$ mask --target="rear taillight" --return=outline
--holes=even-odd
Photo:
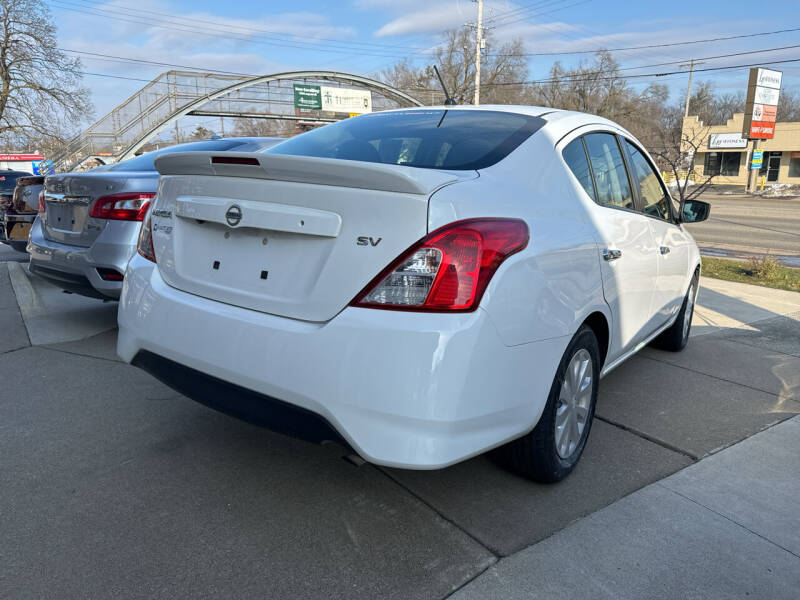
[[[94,203],[90,211],[90,217],[104,219],[134,221],[142,221],[147,211],[150,202],[155,195],[152,191],[147,193],[122,193],[105,196],[98,198]]]
[[[38,212],[41,213],[45,213],[46,211],[46,207],[43,190],[39,192],[38,199]]]
[[[488,218],[459,221],[436,230],[415,244],[374,279],[352,302],[351,306],[416,311],[474,311],[491,279],[503,260],[527,246],[529,232],[525,222],[515,219]]]
[[[139,234],[137,246],[137,252],[143,257],[155,263],[156,259],[153,243],[151,216],[150,212],[148,211],[145,217]]]

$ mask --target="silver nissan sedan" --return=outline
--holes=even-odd
[[[159,174],[154,167],[155,158],[165,154],[194,151],[224,151],[251,152],[262,150],[281,142],[282,138],[252,138],[226,138],[180,144],[147,153],[119,163],[100,167],[81,173],[66,173],[47,177],[38,214],[31,229],[27,249],[30,254],[30,271],[54,283],[66,291],[103,299],[119,299],[126,267],[136,249],[141,223],[157,190]]]

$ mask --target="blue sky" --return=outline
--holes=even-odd
[[[291,2],[183,0],[47,0],[56,19],[61,49],[250,74],[261,74],[310,68],[339,70],[369,76],[405,57],[420,65],[430,63],[429,53],[444,30],[476,19],[476,4],[469,0],[340,0],[334,3],[298,0]],[[776,1],[766,5],[743,1],[701,2],[677,0],[667,3],[592,0],[485,1],[485,16],[496,40],[522,39],[528,52],[566,52],[604,47],[623,47],[680,42],[796,28],[800,28],[800,2]],[[674,65],[635,69],[647,65],[796,45],[800,46],[800,31],[751,38],[613,53],[629,74],[674,70]],[[149,80],[170,67],[126,62],[80,54],[86,72],[85,83],[92,90],[98,118],[140,88],[145,82],[113,78],[109,75]],[[705,67],[712,67],[800,58],[800,47],[707,61]],[[696,81],[710,80],[729,91],[746,89],[747,69],[696,74]],[[580,54],[530,58],[530,79],[544,78],[555,59],[572,66],[581,58]],[[685,92],[686,74],[630,81],[637,86],[653,81],[669,84],[674,99]],[[784,71],[784,87],[800,90],[800,61],[772,67]]]

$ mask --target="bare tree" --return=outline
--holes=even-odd
[[[534,85],[530,94],[532,103],[540,105],[595,114],[620,123],[641,139],[651,137],[655,126],[663,119],[669,94],[665,85],[651,85],[641,90],[633,89],[621,75],[618,64],[608,52],[599,52],[589,61],[583,61],[571,69],[566,69],[558,62],[553,65],[546,81]]]
[[[78,59],[70,59],[57,48],[55,30],[49,9],[43,0],[0,0],[0,138],[7,144],[20,144],[36,138],[43,139],[62,138],[74,131],[75,126],[92,113],[88,90],[81,87],[81,66]]]
[[[200,141],[209,139],[216,134],[215,132],[206,128],[201,125],[197,125],[195,129],[189,137],[189,141]]]
[[[794,92],[790,90],[781,90],[777,112],[777,120],[780,122],[795,122],[800,121],[800,93]]]
[[[701,121],[697,121],[698,127],[683,128],[683,108],[675,107],[665,113],[663,120],[658,123],[646,145],[649,151],[660,167],[673,175],[678,198],[681,203],[698,197],[712,185],[715,174],[704,174],[701,179],[694,170],[695,156],[708,138],[710,128]]]
[[[295,123],[287,120],[268,119],[241,117],[237,117],[234,122],[234,136],[241,137],[289,137],[299,132]]]
[[[529,74],[522,42],[518,40],[500,45],[496,45],[490,31],[485,38],[486,47],[481,66],[481,95],[486,103],[521,103],[521,95],[525,88],[524,82]],[[452,98],[459,104],[470,104],[474,98],[475,70],[475,39],[471,29],[464,27],[445,31],[443,41],[435,51],[436,63]],[[431,65],[425,70],[431,82],[435,76]]]
[[[715,93],[711,82],[706,81],[698,84],[693,93],[690,100],[690,114],[698,116],[705,125],[723,125],[732,118],[734,113],[742,113],[745,109],[745,96],[743,92],[721,94]],[[682,112],[686,103],[681,102]]]
[[[518,40],[500,45],[495,44],[490,32],[486,37],[486,48],[481,65],[481,97],[485,103],[525,103],[524,98],[527,87],[523,82],[529,75],[522,42]],[[434,51],[435,60],[450,95],[459,104],[470,104],[474,99],[475,67],[475,44],[474,33],[467,27],[445,31],[441,42]],[[444,101],[440,93],[440,85],[431,64],[421,68],[415,67],[406,59],[381,72],[377,77],[393,86],[417,96],[427,102],[431,91],[435,93],[438,101]]]

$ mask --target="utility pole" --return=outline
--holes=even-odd
[[[477,0],[478,8],[478,12],[476,32],[476,53],[475,76],[475,82],[474,105],[480,105],[481,60],[481,53],[483,42],[483,28],[482,24],[483,18],[483,0]]]
[[[685,105],[685,117],[689,117],[689,109],[691,93],[692,83],[693,70],[695,66],[700,65],[705,63],[701,62],[697,62],[692,58],[689,63],[684,63],[679,65],[679,67],[689,67],[689,76],[688,80],[687,93]]]

